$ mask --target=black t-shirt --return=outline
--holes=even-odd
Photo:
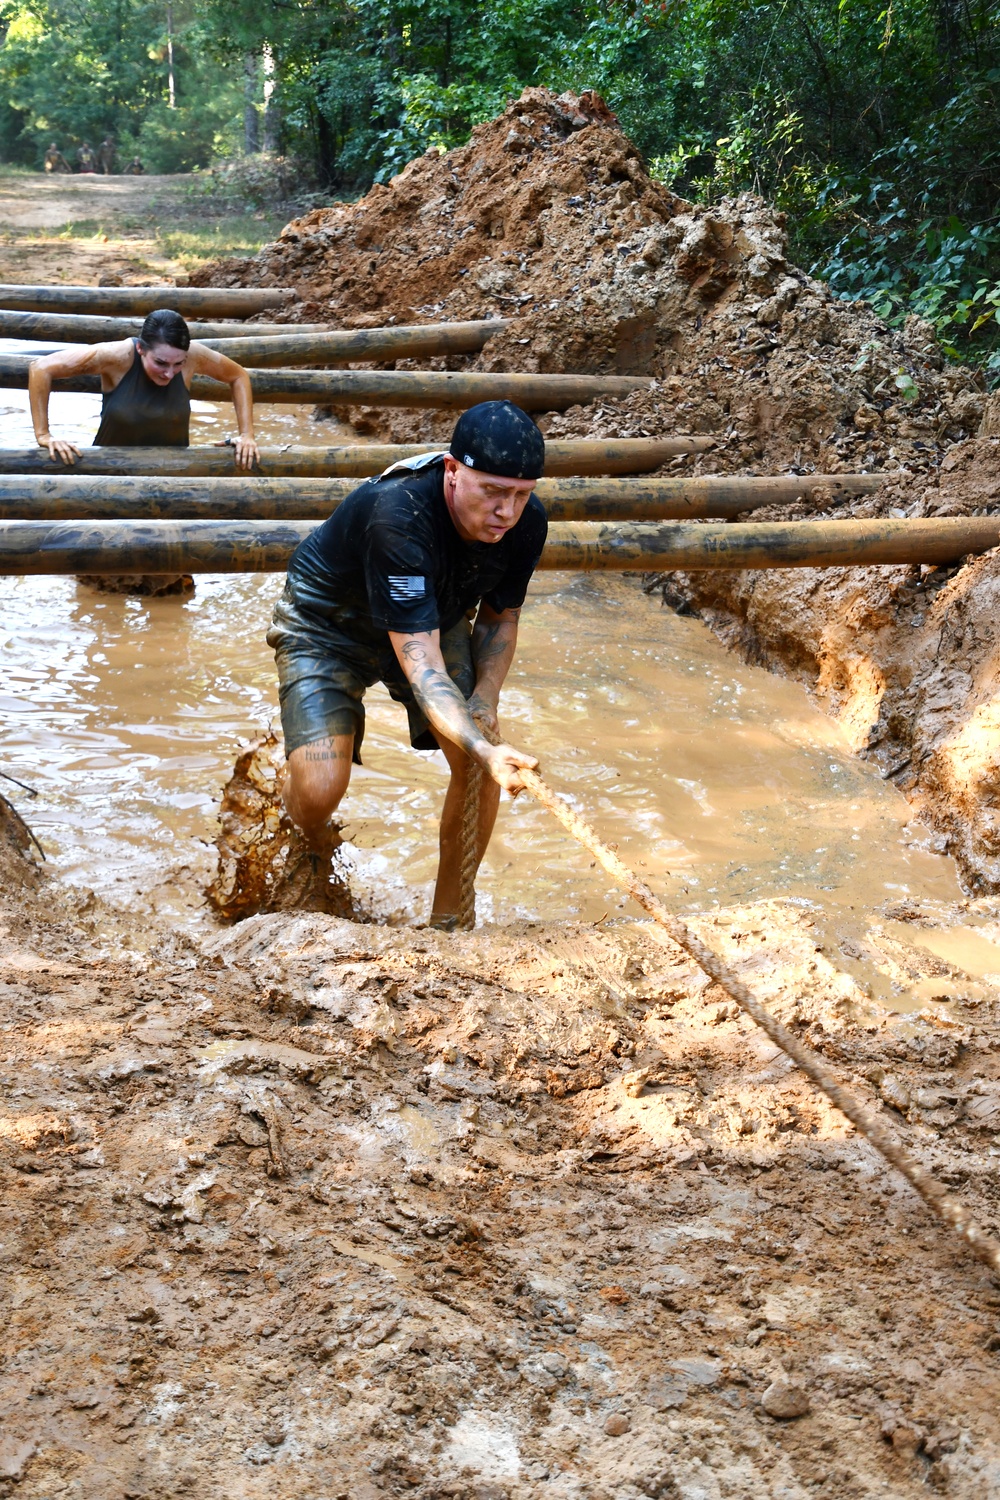
[[[496,543],[464,542],[457,532],[444,500],[444,461],[439,458],[414,472],[405,470],[367,481],[352,492],[329,519],[296,548],[288,566],[288,581],[301,613],[334,626],[359,643],[383,643],[386,632],[417,633],[449,629],[482,600],[496,612],[521,606],[547,535],[547,517],[541,502],[532,494],[517,524]]]

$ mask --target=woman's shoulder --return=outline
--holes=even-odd
[[[91,346],[91,354],[95,367],[100,370],[125,369],[131,366],[135,356],[135,341],[131,337],[123,339],[98,343]]]

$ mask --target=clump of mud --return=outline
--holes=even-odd
[[[191,574],[177,575],[145,574],[111,575],[104,574],[77,575],[78,582],[98,592],[144,597],[161,597],[193,594],[195,590],[194,578]]]
[[[217,871],[205,894],[210,907],[223,921],[234,922],[259,913],[295,909],[357,919],[360,915],[354,904],[347,881],[336,865],[337,835],[329,858],[313,853],[284,810],[281,799],[283,766],[276,738],[270,732],[248,746],[238,758],[232,776],[223,790],[220,811],[220,831],[216,839]]]
[[[45,859],[44,850],[24,817],[7,797],[0,793],[0,887],[10,891],[38,887],[41,874],[36,858]]]

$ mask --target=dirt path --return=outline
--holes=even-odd
[[[0,171],[0,281],[33,283],[60,282],[91,284],[108,277],[120,277],[125,283],[159,279],[184,282],[192,266],[227,244],[254,250],[280,229],[282,218],[213,201],[207,189],[206,178],[197,174],[140,177],[57,175]]]
[[[198,179],[192,174],[146,177],[17,173],[0,171],[0,221],[6,227],[21,229],[55,229],[78,220],[101,220],[114,227],[125,220],[147,219],[152,201],[165,208],[182,209]]]

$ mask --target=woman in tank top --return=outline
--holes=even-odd
[[[235,445],[236,466],[251,469],[260,456],[253,432],[253,397],[249,374],[238,363],[198,342],[192,342],[186,321],[174,311],[157,310],[146,317],[139,337],[58,351],[33,361],[29,368],[30,405],[37,443],[66,464],[73,464],[81,451],[70,442],[52,437],[48,423],[48,404],[53,381],[83,374],[100,374],[103,397],[101,423],[94,441],[97,446],[184,447],[189,445],[190,385],[193,375],[209,376],[230,386],[239,432]]]

